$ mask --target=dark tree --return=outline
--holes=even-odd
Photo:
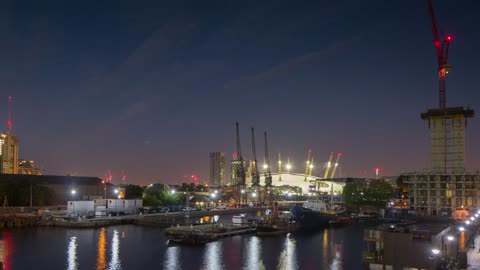
[[[144,190],[141,186],[135,185],[127,185],[125,188],[125,199],[139,199],[143,197]]]

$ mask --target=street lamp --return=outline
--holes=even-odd
[[[435,248],[433,249],[432,250],[433,255],[438,255],[440,252],[440,250]]]
[[[454,237],[450,235],[448,236],[447,237],[448,242],[449,241],[453,241],[454,239]]]
[[[460,232],[462,232],[466,229],[462,226],[461,226],[458,228]]]
[[[104,198],[106,201],[107,197],[107,193],[106,195],[107,188],[107,184],[106,180],[102,180],[102,184],[104,184]]]
[[[211,193],[210,196],[212,198],[213,202],[213,211],[212,209],[213,213],[212,228],[216,227],[215,226],[215,213],[214,215],[215,208],[215,204],[214,200],[216,196],[216,194],[215,193]]]
[[[71,190],[72,197],[73,203],[72,201],[73,210],[73,214],[75,217],[75,198],[76,190],[74,189]]]

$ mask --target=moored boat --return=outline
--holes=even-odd
[[[330,221],[334,220],[336,213],[335,211],[330,210],[328,204],[322,201],[318,200],[309,200],[301,206],[294,206],[291,211],[295,218],[296,222],[300,224],[302,228],[307,229],[311,229],[322,228],[327,227],[330,223]]]

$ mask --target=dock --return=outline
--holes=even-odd
[[[217,224],[214,226],[211,224],[203,224],[201,225],[181,226],[166,228],[164,232],[169,238],[176,237],[188,237],[194,234],[198,235],[199,234],[208,236],[214,238],[220,238],[232,236],[237,235],[247,234],[256,232],[256,228],[248,225],[239,226],[231,225],[221,225]]]

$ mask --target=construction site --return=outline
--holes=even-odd
[[[438,107],[429,109],[421,115],[421,119],[427,121],[430,134],[430,171],[419,173],[415,172],[403,174],[401,179],[408,187],[411,208],[424,215],[443,215],[448,216],[452,215],[456,218],[461,219],[465,218],[469,211],[480,207],[480,174],[466,172],[465,165],[465,154],[466,146],[465,133],[467,125],[467,119],[474,117],[474,110],[461,106],[447,107],[446,82],[447,76],[453,67],[449,62],[449,52],[450,46],[454,39],[452,34],[442,35],[443,31],[438,26],[432,2],[428,0],[428,9],[430,17],[433,36],[433,41],[437,62],[438,84]]]

